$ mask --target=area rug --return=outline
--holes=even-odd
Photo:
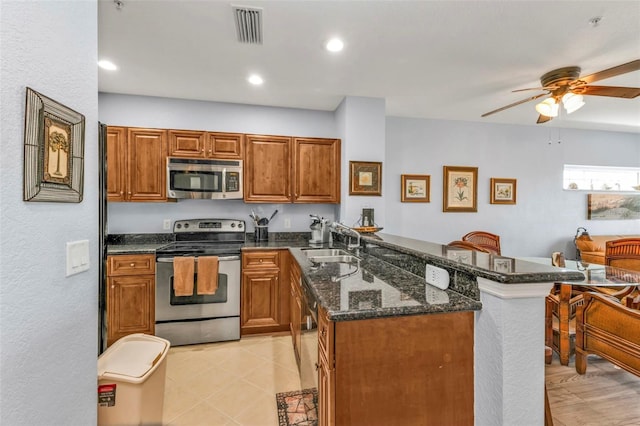
[[[277,407],[278,411],[279,426],[317,426],[318,422],[317,411],[317,401],[318,397],[316,387],[303,390],[279,393],[276,394]]]

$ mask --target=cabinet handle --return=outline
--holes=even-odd
[[[259,263],[263,263],[263,259],[261,259],[263,258],[259,259]]]
[[[326,329],[322,329],[320,333],[322,337],[325,337],[326,335]]]
[[[130,266],[133,267],[135,266],[135,263],[131,263]]]
[[[131,195],[132,193],[133,192],[128,192],[128,195]]]
[[[211,148],[208,152],[210,155],[212,152]]]
[[[115,285],[112,285],[111,288],[114,289],[115,287]]]
[[[120,192],[121,197],[124,193],[123,191],[120,191]]]

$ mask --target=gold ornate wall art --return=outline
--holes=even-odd
[[[382,176],[381,172],[382,164],[381,162],[373,162],[349,161],[350,170],[349,195],[358,195],[381,196],[381,182]]]

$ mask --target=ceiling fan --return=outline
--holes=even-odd
[[[640,70],[640,59],[620,65],[580,78],[580,68],[576,66],[564,67],[546,73],[539,78],[543,87],[514,90],[513,92],[533,90],[543,90],[547,92],[539,94],[483,114],[482,118],[518,105],[549,95],[549,97],[535,106],[539,115],[537,123],[545,123],[558,115],[559,106],[561,101],[567,113],[572,113],[584,105],[583,95],[591,95],[624,98],[629,99],[634,98],[640,95],[640,88],[590,85],[593,82]]]

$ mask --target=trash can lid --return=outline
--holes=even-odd
[[[146,374],[150,373],[154,366],[159,363],[166,354],[169,345],[166,340],[152,336],[136,334],[125,337],[119,340],[98,358],[98,377],[108,375],[112,377],[115,375],[127,377],[134,379],[142,379]]]

